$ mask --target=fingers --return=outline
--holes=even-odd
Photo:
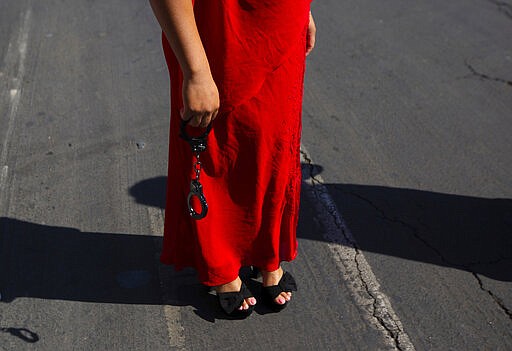
[[[190,126],[206,128],[212,120],[216,117],[219,109],[220,103],[219,93],[216,85],[210,72],[199,74],[184,79],[182,89],[184,112],[182,116],[183,119],[189,121]]]
[[[204,115],[201,121],[199,126],[202,128],[206,128],[210,123],[212,119],[212,114],[206,114],[208,115]]]
[[[182,114],[181,118],[186,121],[189,121],[188,124],[193,127],[198,127],[205,128],[216,118],[218,114],[218,110],[213,112],[214,113],[194,113],[189,110],[182,113]]]
[[[316,25],[313,17],[310,11],[309,18],[309,22],[307,34],[306,55],[307,56],[310,54],[313,49],[315,45],[316,37]]]
[[[217,116],[219,112],[218,109],[216,110],[212,113],[211,121],[215,120],[215,119]]]
[[[315,35],[311,35],[311,33],[308,37],[308,40],[306,48],[306,56],[307,56],[311,53],[314,48],[315,44]]]

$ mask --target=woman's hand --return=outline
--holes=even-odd
[[[152,8],[181,67],[184,77],[182,91],[184,108],[181,116],[183,120],[190,120],[189,125],[196,127],[206,127],[216,117],[219,107],[219,93],[212,76],[206,54],[199,35],[195,19],[191,0],[150,0]]]
[[[307,34],[306,55],[306,56],[310,54],[313,49],[315,45],[316,35],[316,27],[314,19],[310,10],[309,17],[309,22]]]
[[[211,121],[215,119],[218,113],[220,104],[219,93],[216,85],[209,70],[207,72],[194,74],[189,77],[184,78],[182,90],[184,108],[181,116],[183,120],[190,120],[189,124],[194,127],[207,127]]]

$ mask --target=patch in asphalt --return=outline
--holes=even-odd
[[[144,270],[130,270],[132,271],[127,271],[117,274],[116,279],[118,284],[123,288],[132,289],[136,288],[141,287],[148,284],[151,279],[151,275],[148,271]]]

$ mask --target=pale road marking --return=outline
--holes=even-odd
[[[7,129],[0,154],[0,166],[2,167],[0,177],[0,200],[2,199],[7,182],[8,174],[8,169],[7,162],[8,152],[7,148],[13,131],[13,127],[21,96],[21,87],[25,71],[25,63],[30,26],[31,14],[30,7],[25,13],[22,19],[18,33],[14,34],[9,43],[7,52],[4,61],[5,70],[2,76],[10,80],[8,83],[9,105],[7,119]],[[17,71],[15,75],[10,78],[9,73],[15,70],[17,64]]]
[[[5,182],[6,183],[8,172],[8,166],[6,165],[4,165],[1,170],[0,177],[0,194],[1,196],[2,192]]]
[[[357,248],[357,244],[351,233],[346,226],[326,188],[322,178],[318,175],[312,175],[311,170],[306,167],[303,173],[303,181],[305,185],[306,194],[312,198],[318,217],[325,229],[324,235],[337,266],[353,297],[364,313],[365,319],[374,327],[379,330],[389,347],[396,350],[415,351],[414,347],[400,320],[392,307],[388,297],[380,290],[380,286],[370,266],[361,251]],[[164,314],[166,321],[170,346],[176,350],[186,350],[184,332],[179,309],[164,303]],[[147,207],[148,215],[152,234],[157,238],[163,234],[164,215],[162,209]],[[302,162],[313,166],[312,160],[305,147],[301,144],[301,152]],[[160,275],[160,285],[165,286]]]
[[[335,203],[329,194],[321,176],[314,174],[314,164],[305,147],[301,144],[301,154],[302,162],[307,165],[303,170],[303,182],[306,193],[311,199],[315,207],[317,215],[325,229],[324,235],[336,264],[354,299],[361,308],[367,321],[381,333],[389,347],[396,350],[406,350],[411,351],[415,349],[399,318],[393,309],[388,297],[380,290],[380,286],[371,268],[346,224],[338,211]]]
[[[184,333],[184,329],[181,320],[181,315],[179,309],[166,303],[165,298],[164,299],[164,314],[166,321],[169,340],[170,347],[174,350],[186,350]],[[152,235],[156,237],[160,237],[163,235],[164,223],[164,215],[163,210],[152,207],[147,207],[148,214]],[[159,279],[162,290],[164,286],[163,277],[164,275],[161,274],[159,269]]]

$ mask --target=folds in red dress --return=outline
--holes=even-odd
[[[189,265],[196,269],[202,282],[208,285],[219,285],[235,280],[241,266],[252,265],[271,271],[277,269],[281,261],[293,261],[297,252],[296,228],[298,220],[301,177],[300,153],[301,116],[307,28],[310,0],[195,0],[194,9],[199,30],[220,95],[221,107],[208,139],[208,150],[201,155],[203,166],[201,180],[209,205],[209,212],[205,219],[197,221],[189,216],[186,204],[190,181],[193,177],[193,157],[189,145],[179,137],[182,75],[177,62],[164,36],[163,45],[171,81],[171,116],[167,194],[162,262],[175,265],[178,270]]]

